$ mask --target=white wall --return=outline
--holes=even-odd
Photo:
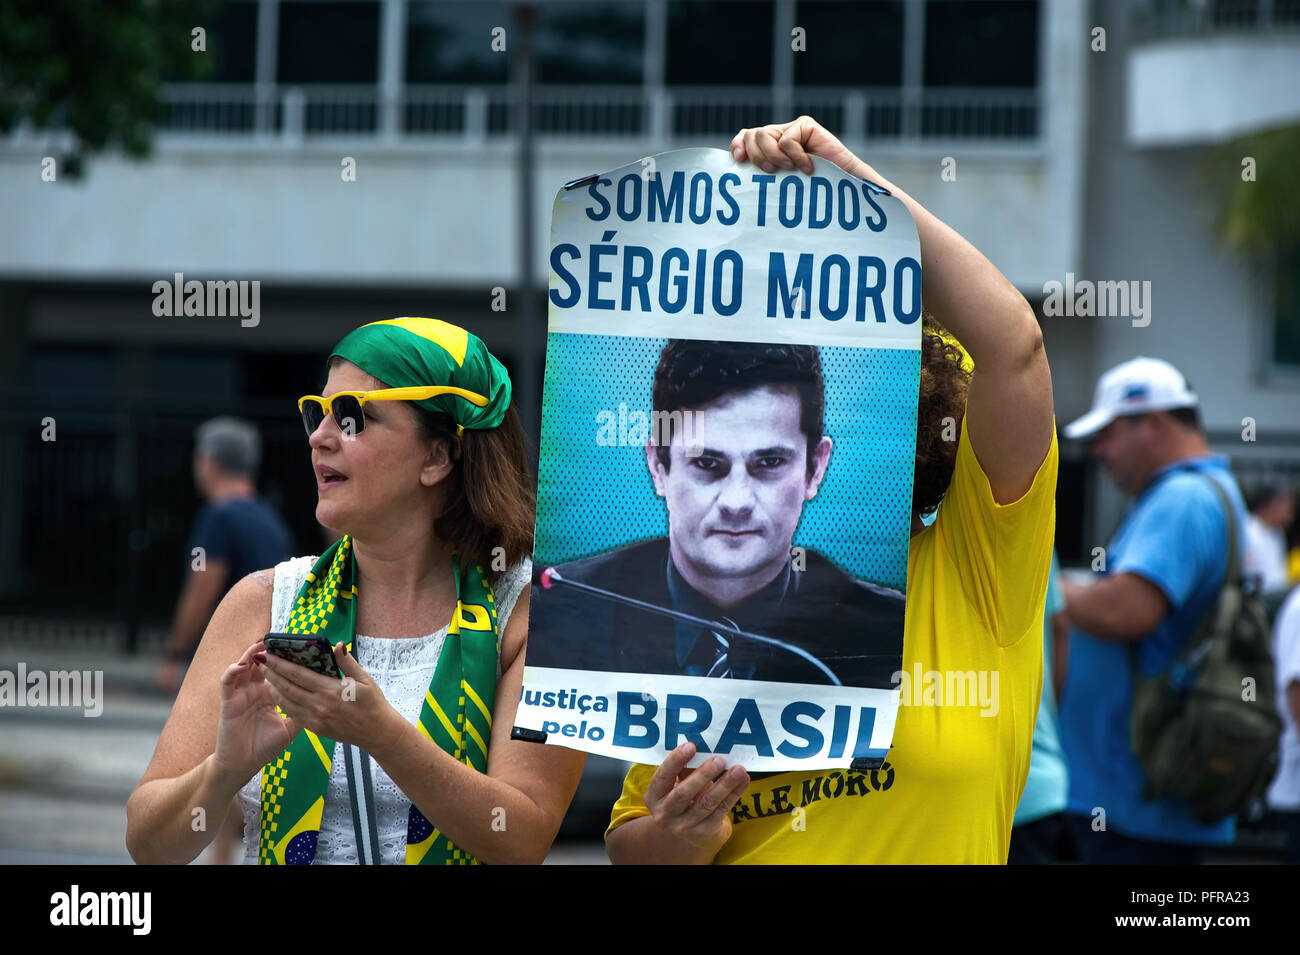
[[[83,183],[40,181],[41,149],[0,151],[4,229],[0,231],[0,276],[79,280],[164,278],[179,270],[199,276],[346,284],[355,282],[466,285],[510,283],[517,269],[517,181],[513,145],[506,140],[499,147],[390,149],[347,143],[294,150],[162,143],[153,161],[137,164],[115,158],[93,159]],[[1077,241],[1069,210],[1069,150],[998,150],[955,144],[910,154],[859,147],[879,169],[976,242],[1017,283],[1032,287],[1063,270]],[[606,141],[541,148],[535,172],[536,276],[545,276],[551,203],[562,182],[638,159],[651,151],[648,143],[612,144]],[[957,182],[940,182],[940,162],[945,155],[957,159]],[[357,182],[342,182],[340,161],[344,155],[357,159]]]
[[[1128,52],[1128,86],[1125,106],[1128,142],[1135,146],[1179,145],[1215,142],[1300,119],[1300,32],[1278,35],[1220,36],[1172,39],[1140,45]]]

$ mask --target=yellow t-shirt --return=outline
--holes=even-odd
[[[733,834],[715,858],[716,863],[1005,863],[1014,813],[1026,781],[1042,681],[1042,624],[1055,522],[1054,496],[1058,464],[1056,435],[1027,493],[1015,503],[998,505],[970,445],[964,419],[952,481],[933,524],[912,538],[909,557],[903,663],[910,694],[899,709],[892,746],[884,767],[864,774],[846,770],[797,771],[755,779],[732,811]],[[647,813],[642,796],[656,767],[637,764],[628,773],[607,832]],[[967,705],[926,705],[926,686],[931,688],[930,702],[958,702],[966,695]],[[981,678],[987,691],[981,707],[978,688]],[[926,671],[939,671],[941,684]]]

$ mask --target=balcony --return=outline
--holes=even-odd
[[[700,137],[728,136],[739,128],[770,121],[771,117],[809,113],[850,140],[892,140],[903,142],[970,140],[1035,143],[1041,134],[1040,93],[1033,89],[961,88],[923,89],[912,95],[898,88],[798,88],[784,97],[768,88],[724,87],[681,87],[649,93],[638,87],[536,87],[532,94],[532,128],[541,136],[586,136],[640,138],[665,143]],[[375,137],[379,142],[416,141],[433,136],[472,144],[515,132],[520,92],[514,87],[407,86],[389,100],[375,86],[299,86],[265,89],[248,85],[194,84],[165,87],[159,131],[170,137],[249,137],[292,145],[319,136]]]
[[[1133,20],[1134,43],[1127,55],[1126,134],[1129,144],[1141,148],[1210,144],[1300,120],[1300,6],[1299,0],[1205,0],[1201,2],[1149,3],[1136,9]]]
[[[1139,41],[1175,37],[1267,32],[1277,28],[1285,29],[1300,26],[1300,0],[1153,0],[1135,7],[1133,18],[1134,35]]]

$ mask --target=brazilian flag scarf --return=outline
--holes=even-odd
[[[455,758],[485,773],[495,688],[498,646],[494,597],[482,566],[470,566],[462,576],[454,554],[452,564],[457,584],[457,606],[417,723],[419,731]],[[336,742],[304,728],[281,755],[263,768],[261,784],[261,827],[259,865],[306,865],[313,862]],[[358,595],[350,537],[345,535],[320,556],[307,576],[290,615],[287,632],[320,635],[334,644],[343,639],[351,652]],[[405,860],[408,865],[477,864],[477,860],[450,842],[413,804],[409,807]]]
[[[512,387],[506,370],[478,338],[461,327],[430,318],[408,317],[371,322],[351,331],[332,351],[391,387],[449,385],[483,395],[487,404],[475,404],[452,393],[415,401],[427,409],[449,415],[461,430],[497,428],[508,410]],[[482,565],[470,564],[462,574],[458,557],[452,554],[458,604],[419,716],[418,731],[459,760],[485,773],[494,698],[499,639],[493,593]],[[310,864],[314,858],[336,742],[304,728],[281,755],[262,769],[259,864]],[[335,644],[342,639],[352,652],[358,595],[351,537],[345,535],[318,558],[299,592],[286,629],[291,633],[318,634]],[[413,804],[408,814],[406,864],[473,864],[478,861],[445,838]]]

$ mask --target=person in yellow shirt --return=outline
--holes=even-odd
[[[689,742],[672,751],[659,767],[635,765],[629,772],[606,834],[607,854],[617,863],[1006,863],[1014,812],[1025,784],[1043,677],[1041,627],[1054,533],[1057,454],[1050,374],[1035,313],[1015,287],[971,244],[854,154],[814,120],[804,115],[792,122],[742,130],[732,142],[733,156],[770,172],[781,169],[812,172],[811,154],[823,157],[851,174],[883,186],[907,205],[918,229],[922,259],[923,301],[951,335],[928,318],[922,334],[922,362],[912,538],[909,556],[900,708],[886,764],[868,773],[840,769],[769,774],[755,778],[717,756],[687,770],[694,748]]]

